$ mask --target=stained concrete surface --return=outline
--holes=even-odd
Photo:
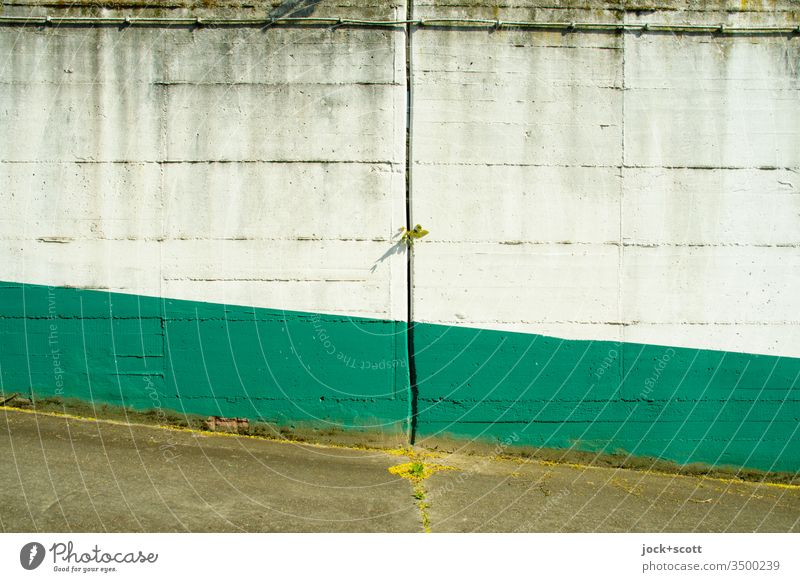
[[[252,395],[297,423],[310,408],[316,419],[351,421],[373,405],[378,422],[403,421],[410,385],[396,355],[406,353],[408,317],[451,330],[427,345],[415,325],[415,373],[423,417],[418,435],[519,436],[538,446],[561,447],[585,439],[623,449],[673,458],[797,468],[799,402],[793,367],[800,361],[800,295],[789,290],[800,287],[800,83],[797,35],[533,30],[518,27],[424,26],[92,26],[79,26],[0,26],[0,254],[0,335],[4,386],[58,396],[54,348],[70,377],[64,396],[151,406],[150,379],[164,406],[186,405],[189,412],[229,415]],[[333,0],[144,2],[5,0],[2,15],[131,16],[216,17],[314,16],[391,20],[405,18],[408,3],[416,19],[471,18],[589,23],[784,26],[800,22],[800,7],[795,0],[756,2],[662,0],[641,11],[624,0],[432,1]],[[159,307],[149,318],[120,317],[109,292],[145,297],[333,315],[344,325],[315,325],[296,352],[264,340],[288,336],[289,326],[266,330],[247,312],[245,321],[191,316],[165,324]],[[65,290],[101,290],[106,311],[86,319],[79,300],[71,318],[60,318]],[[394,245],[408,210],[429,232],[413,255]],[[615,358],[599,341],[647,345],[642,357]],[[37,315],[17,291],[33,284],[51,287]],[[594,353],[609,369],[592,395]],[[660,355],[679,347],[705,351],[669,362]],[[375,334],[367,317],[400,327]],[[781,356],[782,361],[743,359],[736,353]],[[177,404],[170,378],[188,387]],[[584,359],[584,345],[562,341],[596,341]],[[514,345],[497,331],[518,333]],[[626,374],[633,361],[643,374]]]
[[[433,531],[479,532],[781,532],[800,531],[800,486],[742,481],[735,479],[709,478],[623,469],[557,464],[518,460],[499,460],[453,455],[445,459],[445,463],[458,469],[434,474],[426,483],[430,504],[429,515]]]
[[[421,532],[424,513],[433,531],[554,531],[577,532],[612,531],[800,531],[800,487],[661,474],[624,469],[597,468],[460,454],[442,455],[418,450],[415,460],[445,467],[422,482],[426,499],[415,499],[412,484],[387,470],[410,459],[400,451],[358,450],[86,420],[2,409],[0,413],[0,527],[4,531],[118,531]]]
[[[403,460],[382,452],[279,443],[266,440],[94,422],[0,410],[0,524],[4,531],[190,531],[194,532],[391,531],[419,531],[419,514],[407,483],[386,470]]]

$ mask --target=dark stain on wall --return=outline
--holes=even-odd
[[[272,9],[268,15],[271,18],[296,17],[307,17],[312,15],[318,5],[323,0],[286,0],[278,6]]]

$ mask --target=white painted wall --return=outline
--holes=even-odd
[[[415,33],[415,99],[414,219],[431,231],[430,239],[416,249],[414,313],[422,321],[546,334],[569,338],[622,340],[656,344],[800,356],[800,80],[800,40],[796,37],[728,37],[658,34],[603,35],[513,31],[487,32],[421,30]],[[574,3],[572,10],[548,11],[532,0],[501,9],[426,3],[416,13],[425,18],[466,16],[524,21],[550,13],[556,21],[633,21],[784,25],[798,20],[797,6],[771,4],[768,12],[726,12],[732,6],[708,3],[693,12],[676,2],[655,13],[610,13],[587,8],[600,3]],[[760,10],[753,2],[738,9]]]
[[[372,30],[259,29],[31,28],[0,27],[0,257],[0,280],[101,289],[184,299],[395,319],[406,318],[405,259],[401,254],[379,260],[393,244],[390,238],[405,221],[405,81],[403,32]],[[363,2],[343,7],[334,3],[326,10],[372,11],[372,17],[392,18],[404,12]]]
[[[414,32],[413,218],[432,232],[415,250],[414,314],[421,321],[539,333],[570,338],[607,339],[800,356],[800,249],[800,40],[796,37],[731,37],[423,29]],[[1,28],[0,48],[0,280],[94,288],[179,298],[398,319],[405,319],[405,256],[391,253],[392,236],[405,221],[405,38],[402,30],[315,29]],[[500,9],[488,3],[417,2],[416,16],[592,21],[782,24],[800,22],[800,9],[790,2],[661,3],[658,12],[617,11],[619,3],[574,0],[557,9],[540,0],[518,0]],[[320,3],[320,15],[404,18],[404,5],[345,0]],[[43,13],[19,0],[5,13]],[[174,15],[201,12],[175,8]]]

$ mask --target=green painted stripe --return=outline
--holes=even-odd
[[[305,423],[323,428],[358,428],[404,434],[408,416],[408,373],[404,324],[391,321],[252,308],[64,288],[2,283],[0,287],[0,362],[4,392],[32,390],[38,397],[61,396],[144,409],[156,406],[194,414],[244,417],[287,425]]]
[[[800,471],[800,359],[605,341],[566,340],[536,335],[421,324],[415,327],[416,367],[420,385],[418,435],[489,439],[540,447],[562,448],[657,457],[681,463],[700,462],[715,465],[727,464],[779,471]]]
[[[246,417],[280,424],[379,431],[403,436],[408,429],[409,383],[404,322],[225,305],[15,283],[0,283],[0,379],[4,392],[30,391],[38,397],[57,395],[144,409],[158,406],[194,414]],[[417,433],[422,440],[438,437],[512,441],[516,444],[658,457],[682,463],[727,464],[779,471],[800,470],[800,359],[626,343],[565,340],[538,335],[416,323],[414,327],[415,361],[419,392]]]

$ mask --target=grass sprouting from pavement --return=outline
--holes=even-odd
[[[436,472],[447,470],[455,470],[455,468],[448,466],[426,461],[426,455],[417,453],[412,449],[408,449],[406,454],[411,461],[390,467],[388,471],[392,474],[408,480],[412,483],[413,489],[413,496],[417,502],[417,506],[420,512],[423,529],[425,533],[431,533],[430,518],[428,511],[430,505],[427,500],[427,493],[424,486],[424,481]]]

